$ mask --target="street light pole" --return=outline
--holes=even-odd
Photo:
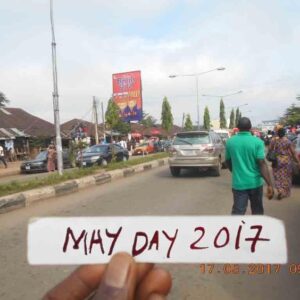
[[[56,57],[56,46],[54,30],[53,11],[53,2],[54,1],[50,0],[50,19],[51,23],[52,41],[51,45],[52,47],[52,57],[53,79],[53,103],[54,115],[54,119],[56,134],[56,139],[57,161],[57,166],[59,174],[62,175],[63,173],[63,168],[62,149],[62,145],[60,129],[59,107],[59,101],[57,72]]]
[[[196,85],[197,101],[197,129],[200,130],[200,114],[199,99],[199,94],[198,89],[199,91],[198,84],[198,75],[195,76],[196,80]]]
[[[198,79],[199,75],[202,75],[210,72],[217,71],[221,71],[225,70],[225,67],[219,67],[210,70],[198,73],[186,74],[177,74],[169,75],[169,78],[184,77],[195,77],[196,79],[196,88],[197,112],[197,127],[199,131],[200,129],[200,116],[199,99],[199,94]]]

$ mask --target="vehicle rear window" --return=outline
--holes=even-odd
[[[210,138],[208,134],[209,133],[186,133],[184,134],[178,134],[174,140],[173,145],[189,145],[202,144],[206,144],[210,143]]]
[[[47,158],[47,151],[43,151],[41,152],[37,155],[35,159],[40,160],[48,159]]]
[[[93,146],[89,148],[84,152],[88,153],[105,153],[107,150],[107,146],[103,145],[101,146]]]

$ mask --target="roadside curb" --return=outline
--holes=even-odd
[[[0,214],[8,212],[17,209],[29,206],[33,204],[37,201],[43,200],[68,194],[76,192],[84,188],[101,185],[111,182],[118,179],[132,176],[138,173],[153,169],[167,164],[168,158],[163,159],[155,160],[145,163],[140,164],[129,168],[122,169],[118,169],[98,174],[88,176],[73,180],[70,180],[53,186],[49,186],[43,187],[6,196],[0,197]]]

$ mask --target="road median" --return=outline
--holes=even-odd
[[[2,192],[2,197],[0,197],[0,214],[8,212],[12,210],[29,206],[38,201],[61,196],[71,193],[77,192],[78,190],[89,187],[108,183],[118,179],[133,176],[137,173],[143,172],[167,164],[167,158],[165,153],[150,157],[142,157],[144,158],[109,165],[104,169],[94,168],[75,171],[74,169],[74,174],[69,173],[64,177],[60,177],[56,174],[52,174],[47,177],[40,180],[36,180],[20,183],[14,182],[4,185],[0,185],[0,196]],[[13,191],[19,191],[14,193]]]

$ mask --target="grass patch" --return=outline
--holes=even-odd
[[[97,166],[86,168],[74,169],[66,172],[61,176],[57,173],[52,173],[47,176],[39,178],[31,179],[27,181],[17,181],[15,180],[5,184],[0,184],[0,197],[41,187],[53,185],[61,183],[69,180],[76,179],[80,178],[85,176],[92,175],[102,170],[110,171],[113,170],[126,168],[134,166],[143,163],[149,162],[153,160],[162,159],[168,156],[167,153],[159,153],[149,156],[142,157],[122,162],[113,162],[109,164],[105,167],[101,167]]]

